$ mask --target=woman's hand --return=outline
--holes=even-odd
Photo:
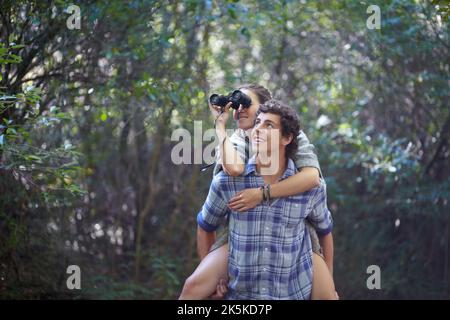
[[[221,107],[216,105],[213,105],[209,103],[209,107],[215,121],[215,123],[216,127],[220,126],[224,128],[229,117],[229,110],[232,104],[232,102],[230,102],[224,107],[224,111],[221,115]]]
[[[232,198],[229,200],[228,205],[229,208],[235,211],[241,212],[246,211],[253,208],[262,202],[263,198],[263,194],[261,189],[257,188],[249,188],[251,189],[246,189],[239,192]]]

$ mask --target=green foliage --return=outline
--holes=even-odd
[[[119,299],[123,300],[140,299],[150,299],[156,297],[155,290],[150,289],[146,286],[132,283],[128,281],[116,281],[109,275],[107,276],[95,276],[90,279],[89,280],[87,289],[83,290],[83,298],[87,298],[105,300]]]
[[[450,115],[448,105],[448,5],[445,1],[415,2],[403,0],[377,2],[381,9],[381,30],[366,29],[368,1],[173,1],[140,0],[128,1],[87,1],[81,4],[81,30],[66,29],[68,1],[54,1],[51,6],[41,1],[0,1],[0,11],[5,14],[0,31],[0,296],[5,298],[176,299],[186,278],[198,263],[195,252],[195,217],[206,196],[211,178],[210,172],[201,174],[197,165],[174,165],[170,158],[172,129],[185,128],[193,132],[193,121],[203,121],[203,131],[213,126],[205,99],[213,92],[226,92],[243,83],[256,82],[268,87],[275,97],[285,101],[300,113],[302,128],[315,146],[328,187],[328,203],[335,220],[335,281],[341,298],[449,298],[449,157]],[[65,287],[67,265],[78,264],[82,271],[82,291],[73,292]],[[382,270],[382,290],[372,292],[366,288],[367,266],[377,264]]]
[[[64,260],[55,261],[64,256],[61,247],[60,238],[51,232],[51,227],[59,229],[54,222],[58,217],[50,213],[63,203],[67,204],[83,193],[76,181],[81,169],[77,160],[80,154],[66,141],[63,147],[47,142],[45,138],[53,129],[69,119],[67,115],[54,106],[48,111],[41,112],[38,107],[43,95],[40,89],[28,86],[22,92],[12,93],[7,90],[0,90],[0,154],[1,158],[0,163],[0,218],[0,255],[1,259],[0,272],[2,283],[0,292],[6,298],[15,298],[20,295],[25,298],[43,297],[54,298],[65,294],[59,291],[58,284],[61,280],[63,269],[55,269],[55,264],[60,265]],[[22,58],[9,52],[25,47],[17,45],[6,46],[0,43],[0,64],[3,68],[22,62]],[[24,213],[41,212],[47,212],[45,218],[28,217]],[[46,252],[46,259],[40,260],[40,255],[30,256],[28,252]],[[10,117],[11,110],[22,113],[21,119]]]
[[[67,190],[76,196],[82,192],[73,180],[79,172],[80,167],[77,161],[79,154],[71,144],[66,140],[62,146],[49,145],[45,142],[39,146],[34,146],[40,141],[39,137],[50,133],[53,128],[70,119],[66,113],[59,111],[59,107],[53,106],[48,111],[40,112],[39,103],[42,94],[40,89],[29,86],[22,92],[11,96],[6,92],[0,92],[0,113],[5,115],[10,107],[20,111],[23,115],[22,121],[4,118],[1,126],[0,147],[0,153],[2,157],[1,168],[12,173],[17,180],[21,179],[27,190],[32,186],[42,191]],[[0,61],[0,65],[5,66],[10,63],[20,63],[20,57],[5,52]],[[23,46],[11,46],[10,49],[22,48]],[[15,56],[14,60],[7,57]]]

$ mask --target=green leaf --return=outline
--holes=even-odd
[[[41,161],[42,163],[42,159],[39,157],[35,155],[26,155],[25,158],[27,160],[33,160],[40,163]]]
[[[14,45],[9,48],[11,49],[20,49],[25,47],[25,45]]]

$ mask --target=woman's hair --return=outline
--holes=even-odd
[[[269,90],[262,86],[258,84],[246,84],[239,86],[239,89],[246,89],[252,91],[258,98],[260,104],[262,104],[271,99],[272,99],[272,96]]]
[[[259,110],[257,112],[257,116],[261,113],[268,113],[275,114],[280,116],[281,130],[282,136],[287,137],[292,135],[292,141],[287,145],[285,150],[286,154],[286,158],[294,159],[296,152],[298,148],[298,141],[297,137],[299,133],[300,129],[299,117],[295,111],[290,107],[275,99],[271,99],[260,106]]]

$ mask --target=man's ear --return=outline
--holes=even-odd
[[[289,145],[292,142],[293,136],[291,133],[288,137],[282,136],[281,143],[285,146]]]

